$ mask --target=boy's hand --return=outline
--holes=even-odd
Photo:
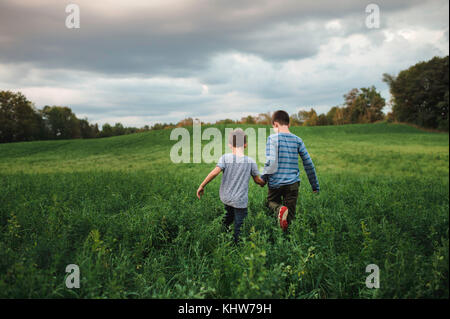
[[[201,199],[201,197],[204,193],[204,188],[201,186],[200,186],[197,191],[197,195],[198,199]]]
[[[319,193],[319,191],[317,190],[313,190],[313,193]]]
[[[257,183],[259,186],[264,187],[266,183],[265,181],[258,176],[254,176],[253,178],[255,183]]]
[[[208,175],[205,179],[200,185],[197,191],[197,196],[200,200],[201,197],[204,193],[204,187],[219,174],[222,170],[220,167],[216,166]]]

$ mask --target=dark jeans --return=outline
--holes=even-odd
[[[226,213],[223,219],[223,224],[228,228],[234,221],[234,240],[237,244],[239,238],[240,230],[244,220],[247,215],[247,208],[236,208],[226,205],[225,206]]]
[[[296,182],[296,183],[288,185],[284,185],[278,188],[268,188],[267,205],[276,215],[278,218],[278,213],[281,206],[286,206],[289,211],[288,219],[287,220],[289,225],[294,218],[295,218],[297,198],[298,198],[298,193],[300,182]]]

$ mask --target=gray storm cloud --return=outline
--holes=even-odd
[[[448,1],[378,1],[381,13],[381,29],[368,29],[365,25],[367,1],[205,1],[74,1],[81,9],[81,29],[69,30],[65,26],[65,2],[44,0],[39,1],[3,0],[0,4],[0,85],[5,89],[21,90],[38,104],[65,104],[94,121],[102,122],[127,118],[128,124],[140,125],[149,122],[175,120],[177,116],[195,116],[213,120],[227,115],[236,116],[269,111],[274,105],[283,105],[291,112],[302,106],[313,106],[322,111],[342,102],[342,95],[353,87],[375,85],[387,95],[386,87],[381,83],[381,73],[397,71],[421,60],[448,53]]]
[[[364,10],[367,4],[363,1],[304,1],[259,1],[166,1],[147,6],[131,1],[101,1],[93,5],[91,1],[76,1],[82,12],[82,28],[72,33],[64,27],[66,2],[56,1],[33,1],[33,6],[27,6],[27,2],[7,1],[0,4],[1,37],[5,39],[0,57],[1,62],[30,62],[46,68],[60,68],[65,67],[109,73],[170,73],[185,75],[205,66],[205,62],[211,55],[226,51],[236,51],[255,54],[268,59],[301,59],[317,54],[318,46],[334,33],[327,33],[324,27],[328,20],[349,18],[345,33],[367,32],[364,23]],[[407,9],[420,1],[383,1],[379,3],[384,13]]]

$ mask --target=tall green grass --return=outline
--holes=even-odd
[[[303,171],[296,218],[288,234],[283,234],[275,219],[264,206],[267,191],[252,183],[249,193],[249,215],[244,224],[242,245],[232,245],[232,234],[224,231],[220,224],[224,211],[218,196],[220,178],[208,185],[201,201],[195,197],[196,188],[215,164],[173,164],[168,155],[174,142],[169,140],[170,130],[164,130],[103,139],[30,142],[0,145],[0,298],[58,298],[63,297],[98,298],[448,298],[449,204],[449,134],[427,133],[405,125],[374,124],[325,127],[295,127],[291,131],[303,138],[316,166],[321,186],[321,194],[313,194]],[[81,289],[65,288],[65,266],[73,263],[79,265],[81,272]],[[380,289],[367,289],[365,267],[373,263],[380,267]]]

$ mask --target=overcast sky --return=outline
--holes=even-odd
[[[321,113],[343,102],[343,95],[351,89],[375,85],[386,99],[390,98],[387,85],[381,81],[383,73],[397,74],[401,70],[432,57],[449,55],[449,0],[417,1],[413,0],[379,1],[342,0],[337,1],[263,0],[147,0],[73,0],[80,8],[80,29],[68,29],[65,25],[67,0],[0,0],[0,90],[22,91],[39,109],[48,104],[70,106],[77,116],[99,124],[120,122],[128,126],[141,126],[158,122],[176,122],[186,117],[196,117],[208,122],[226,118],[238,119],[249,114],[257,114],[282,108],[290,112],[313,107]],[[380,9],[380,27],[369,29],[366,25],[366,5],[376,3]]]

